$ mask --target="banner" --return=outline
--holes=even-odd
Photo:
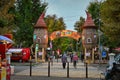
[[[0,80],[6,80],[6,68],[2,68],[1,75],[1,79]]]
[[[52,50],[52,41],[50,41],[50,47]]]

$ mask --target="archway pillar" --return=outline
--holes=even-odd
[[[42,57],[42,61],[45,62],[45,56],[46,52],[45,54],[45,48],[42,48],[42,53],[43,51]]]
[[[92,61],[90,62],[94,63],[94,48],[92,48]]]

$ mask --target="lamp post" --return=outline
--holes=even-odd
[[[100,39],[100,25],[101,27],[100,22],[100,10],[101,0],[100,1],[98,0],[99,1],[98,10],[99,8],[98,15],[98,19],[99,17],[98,24],[98,36],[99,42],[98,43],[98,47],[99,59],[99,64],[100,64],[102,59],[102,55],[100,49],[100,44],[101,46]]]

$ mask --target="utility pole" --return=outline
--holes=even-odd
[[[98,21],[98,36],[99,42],[98,43],[98,47],[99,59],[99,64],[100,64],[102,59],[102,55],[100,49],[100,44],[101,46],[100,39],[100,25],[101,27],[100,22],[100,11],[101,1],[98,1],[99,4],[98,9],[99,9],[98,16],[99,20]]]

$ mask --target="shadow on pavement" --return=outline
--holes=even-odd
[[[12,75],[11,78],[11,80],[101,80],[103,79],[93,78],[73,78],[69,77],[71,78],[61,77],[54,77],[40,76],[24,76]]]

